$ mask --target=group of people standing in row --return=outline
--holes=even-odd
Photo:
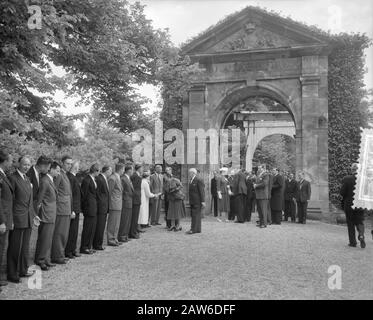
[[[13,156],[0,148],[0,289],[9,282],[20,283],[22,277],[30,277],[33,273],[29,271],[30,240],[33,227],[37,227],[38,233],[34,261],[44,272],[59,264],[66,264],[68,260],[79,257],[83,254],[93,254],[104,249],[104,232],[107,231],[107,245],[117,247],[134,239],[139,239],[145,228],[160,224],[161,200],[164,200],[168,231],[181,231],[180,221],[185,215],[184,194],[181,181],[172,175],[172,170],[169,166],[162,175],[162,165],[155,166],[155,171],[152,175],[141,164],[117,163],[113,171],[111,166],[92,165],[85,177],[79,174],[79,162],[66,155],[58,162],[41,155],[33,166],[30,156],[21,156],[13,170]],[[192,221],[190,230],[186,234],[201,233],[201,211],[205,204],[204,183],[197,175],[197,169],[190,169],[189,194]],[[79,251],[77,247],[78,241],[79,220],[82,214],[84,218]]]
[[[214,212],[214,216],[220,221],[234,221],[241,224],[247,221],[251,221],[251,215],[256,206],[259,216],[258,227],[265,228],[269,224],[281,224],[282,219],[286,221],[290,218],[292,222],[296,222],[296,209],[298,213],[298,223],[305,224],[307,219],[307,208],[311,193],[311,187],[310,182],[306,180],[303,172],[298,172],[298,179],[297,181],[292,173],[282,175],[277,168],[273,168],[271,171],[267,170],[265,165],[259,165],[256,172],[247,173],[244,169],[233,170],[228,174],[229,169],[224,167],[219,170],[214,172],[214,176],[211,180],[211,194],[213,202]],[[281,215],[284,211],[284,217]]]

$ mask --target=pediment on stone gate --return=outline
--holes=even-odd
[[[228,17],[224,20],[198,36],[182,47],[182,52],[190,55],[208,53],[231,52],[243,50],[257,50],[274,48],[290,48],[326,44],[327,42],[325,35],[316,32],[300,23],[269,13],[264,10],[253,7],[249,7],[239,12]]]

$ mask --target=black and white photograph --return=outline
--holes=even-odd
[[[244,303],[261,300],[373,300],[373,190],[372,186],[373,92],[373,1],[367,0],[0,0],[0,300],[113,300],[131,303],[127,311],[140,318],[176,318],[192,316],[221,316],[232,319],[244,310]]]

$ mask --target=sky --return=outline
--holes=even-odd
[[[236,0],[139,0],[142,4],[146,5],[145,12],[148,18],[152,20],[155,28],[168,29],[172,41],[178,45],[203,31],[228,15],[251,5],[274,11],[298,21],[317,26],[325,31],[330,30],[335,33],[342,32],[356,32],[365,33],[373,39],[373,1],[369,0],[269,0],[256,1]],[[366,88],[373,88],[373,48],[366,50],[366,59],[368,71],[365,77]],[[152,109],[156,106],[159,95],[156,88],[150,85],[139,88],[139,92],[152,100],[146,107]],[[74,108],[74,101],[63,100],[69,104],[65,112],[70,113],[81,112],[80,108]],[[62,94],[58,98],[64,99]]]

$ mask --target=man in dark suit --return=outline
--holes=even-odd
[[[204,183],[201,178],[197,177],[197,171],[194,167],[189,170],[190,181],[189,184],[189,202],[191,210],[191,230],[186,233],[189,234],[201,233],[201,211],[205,206],[205,192],[204,187],[205,187]]]
[[[297,183],[295,179],[294,178],[294,174],[290,173],[285,183],[284,200],[285,200],[284,217],[284,221],[288,221],[289,215],[293,223],[296,219],[295,214],[296,210],[294,201],[296,201],[297,193]]]
[[[280,174],[277,168],[273,168],[272,170],[272,174],[273,180],[271,194],[270,205],[271,209],[272,223],[278,225],[282,224],[281,223],[282,217],[282,212],[284,205],[284,197],[283,193],[284,189],[284,180],[282,176]]]
[[[13,211],[13,219],[14,227],[9,234],[9,244],[7,256],[8,262],[7,268],[8,272],[8,281],[16,283],[20,283],[20,277],[30,277],[33,273],[28,273],[28,263],[30,238],[33,225],[38,226],[40,219],[36,218],[33,203],[32,190],[32,186],[26,174],[31,166],[31,159],[27,156],[23,156],[19,158],[17,171],[9,177],[14,192]]]
[[[268,218],[268,224],[270,224],[271,225],[273,221],[272,220],[271,208],[270,204],[272,195],[273,177],[272,173],[268,170],[267,169],[268,179],[268,193],[269,201],[267,203],[268,207],[267,212],[268,210],[268,215],[267,220]]]
[[[269,175],[264,166],[259,166],[258,168],[257,177],[254,186],[256,198],[258,214],[259,216],[259,222],[258,227],[262,228],[266,228],[269,222],[269,218],[268,220],[270,214],[269,209]]]
[[[107,224],[107,242],[109,246],[119,246],[118,235],[120,227],[121,216],[123,201],[123,189],[121,179],[121,177],[124,173],[125,169],[125,165],[122,163],[117,163],[115,166],[115,172],[108,178],[109,190],[109,214]]]
[[[361,209],[352,209],[353,203],[354,194],[354,190],[356,183],[356,176],[358,168],[357,164],[353,164],[351,167],[351,175],[345,176],[342,181],[342,186],[340,192],[342,199],[342,207],[345,212],[348,231],[349,241],[349,246],[354,247],[357,245],[355,229],[357,230],[361,248],[365,248],[366,246],[364,234],[364,210],[360,208]]]
[[[81,256],[77,251],[77,242],[78,236],[80,215],[82,211],[81,208],[81,190],[80,183],[76,175],[79,171],[79,162],[74,160],[69,172],[67,172],[67,176],[70,182],[71,189],[72,193],[72,218],[70,222],[69,234],[65,250],[65,256],[70,259]]]
[[[97,218],[97,187],[96,178],[100,172],[98,164],[95,164],[90,167],[89,174],[83,179],[81,187],[82,199],[82,209],[84,217],[82,234],[81,239],[80,253],[87,254],[92,254],[95,252],[92,247],[93,247],[93,241],[96,228]]]
[[[109,192],[108,178],[112,173],[112,168],[109,166],[104,166],[100,174],[96,177],[97,189],[97,220],[96,229],[93,242],[93,248],[96,250],[104,250],[103,243],[104,234],[107,218],[109,211],[109,199],[110,195]]]
[[[310,200],[311,194],[311,186],[309,182],[305,179],[305,175],[302,171],[298,173],[299,179],[299,181],[297,195],[298,218],[298,223],[306,224],[307,214],[308,201]]]
[[[246,221],[250,222],[253,209],[253,203],[255,199],[254,180],[255,176],[253,174],[249,173],[246,178],[246,185],[247,189],[246,202],[245,210],[246,214]]]
[[[243,170],[238,170],[235,174],[233,178],[233,183],[231,187],[231,191],[233,192],[235,204],[234,206],[236,211],[235,213],[237,218],[236,222],[239,223],[244,223],[246,219],[245,207],[246,195],[247,195],[246,178],[244,173]]]
[[[132,217],[133,197],[134,190],[133,185],[131,179],[133,172],[133,167],[130,163],[125,166],[125,171],[121,179],[123,193],[122,194],[122,207],[120,225],[118,235],[118,239],[119,243],[125,243],[129,241],[129,237]]]
[[[40,179],[39,189],[37,201],[37,213],[41,221],[38,230],[38,236],[35,254],[35,264],[40,266],[41,270],[46,271],[51,267],[55,265],[51,263],[51,250],[56,217],[57,209],[57,190],[54,184],[54,180],[60,173],[60,166],[57,162],[53,162],[50,166],[49,172]]]
[[[36,213],[37,211],[37,203],[38,195],[40,184],[41,177],[47,173],[49,169],[51,163],[49,158],[43,155],[38,158],[38,159],[35,165],[30,168],[27,173],[27,175],[32,185],[33,193],[34,209]]]
[[[218,215],[218,203],[217,184],[217,180],[218,172],[216,171],[213,172],[213,177],[210,182],[210,190],[213,204],[214,212],[214,217],[217,217]]]
[[[151,193],[156,194],[162,194],[163,192],[163,183],[162,166],[160,165],[156,165],[155,168],[155,173],[150,176],[150,189]],[[153,197],[155,198],[150,198],[150,205],[151,221],[151,225],[161,225],[159,222],[162,201],[160,197]]]
[[[53,263],[60,264],[65,264],[68,259],[65,255],[65,250],[67,243],[69,234],[70,222],[73,217],[76,217],[73,214],[71,185],[66,173],[71,169],[72,163],[72,158],[66,154],[61,161],[61,168],[60,173],[54,180],[57,191],[57,211],[54,232],[53,237],[51,258]]]
[[[5,173],[11,166],[13,161],[12,157],[9,153],[4,150],[0,149],[0,287],[7,285],[7,254],[9,235],[9,230],[13,230],[13,194],[14,192],[11,183],[7,177]]]
[[[145,232],[142,230],[140,231],[138,227],[138,222],[139,214],[141,203],[141,188],[143,169],[142,165],[138,164],[136,165],[135,166],[135,171],[133,175],[131,176],[131,180],[133,187],[133,194],[132,211],[131,224],[130,229],[129,238],[136,239],[140,238],[139,237],[139,232]]]

